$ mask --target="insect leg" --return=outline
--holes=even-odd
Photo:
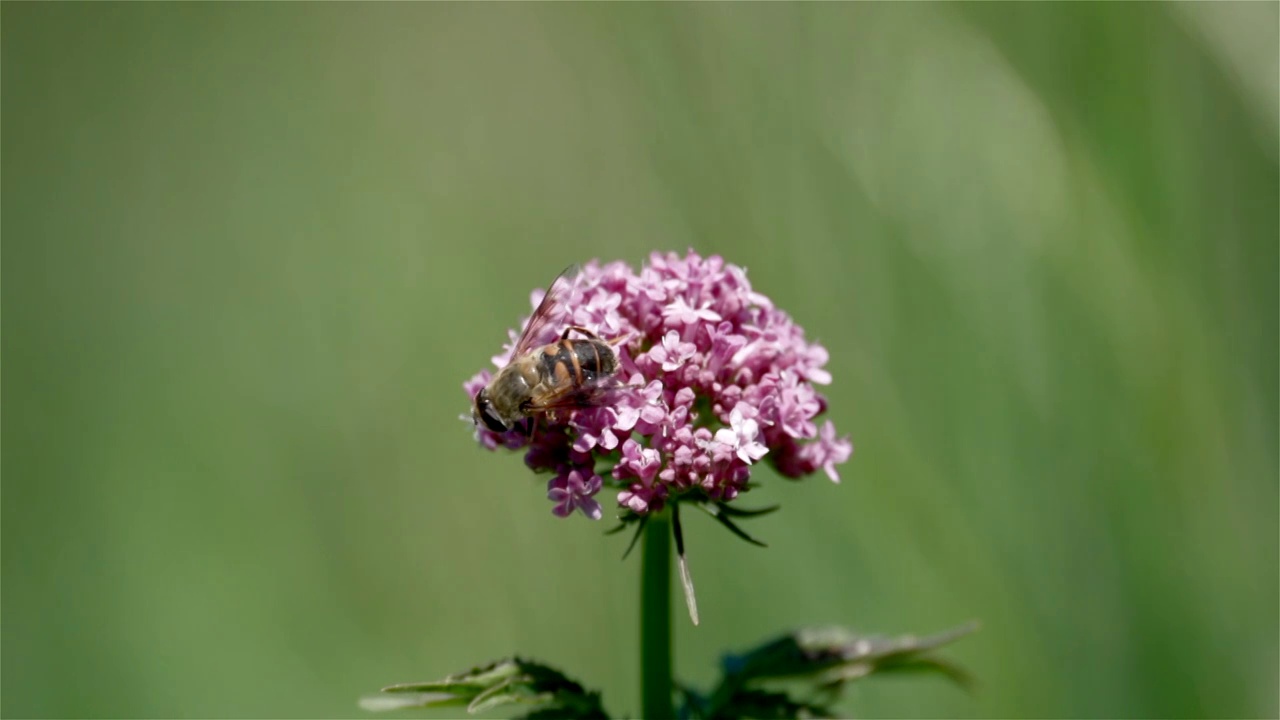
[[[561,336],[561,340],[568,339],[570,332],[575,330],[589,338],[598,340],[599,336],[593,332],[583,327],[577,326],[570,326],[564,330]]]

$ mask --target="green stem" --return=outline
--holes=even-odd
[[[670,587],[671,525],[669,516],[665,512],[648,518],[644,533],[641,599],[641,660],[642,716],[648,720],[663,720],[675,717],[672,702],[671,611]]]

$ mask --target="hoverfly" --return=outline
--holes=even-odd
[[[579,265],[568,267],[557,277],[532,315],[516,343],[509,361],[474,398],[473,421],[497,433],[509,431],[522,419],[539,417],[557,410],[600,406],[608,388],[613,387],[619,360],[613,348],[622,338],[609,343],[586,328],[571,325],[565,328],[557,341],[538,347],[532,346],[550,324],[562,321],[566,310],[563,306],[564,296],[579,272]],[[570,338],[575,331],[584,338]]]

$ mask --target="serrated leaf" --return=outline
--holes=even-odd
[[[420,707],[442,707],[465,704],[457,700],[456,696],[446,693],[400,693],[396,694],[382,694],[365,696],[359,700],[359,706],[366,711],[375,712],[381,712]]]
[[[382,692],[443,692],[462,693],[471,690],[478,692],[521,672],[520,660],[513,658],[501,660],[447,676],[443,680],[412,683],[404,683],[392,685],[382,688]]]
[[[920,656],[898,660],[890,659],[879,664],[875,671],[879,673],[912,673],[939,674],[944,676],[958,685],[967,689],[972,689],[974,682],[973,677],[969,673],[953,663],[929,656]]]
[[[981,626],[976,620],[957,627],[929,636],[922,637],[911,634],[893,637],[880,635],[863,635],[841,627],[811,628],[795,633],[799,643],[809,651],[834,650],[857,653],[882,655],[903,652],[915,652],[939,648],[975,631]]]
[[[831,718],[835,715],[827,707],[808,702],[795,700],[783,692],[772,692],[760,690],[746,690],[733,696],[727,704],[717,709],[717,713],[709,717],[715,720],[735,718],[751,718],[759,720],[778,720]]]
[[[841,665],[870,664],[870,671],[889,665],[940,647],[976,630],[976,622],[931,636],[920,637],[913,635],[893,637],[859,634],[841,627],[805,629],[765,644],[743,655],[725,657],[726,672],[748,678],[778,678],[812,675]]]
[[[570,717],[585,720],[607,720],[607,716],[603,714],[595,715],[589,714],[572,714],[566,713],[565,709],[560,707],[549,707],[545,708],[539,708],[519,717],[519,720],[563,720]]]
[[[418,707],[466,706],[468,713],[474,714],[504,705],[519,704],[539,706],[533,712],[576,717],[607,718],[600,704],[598,693],[588,692],[582,686],[551,667],[519,658],[510,658],[485,665],[435,681],[396,684],[384,688],[382,694],[362,698],[359,705],[366,710],[379,711]]]
[[[484,690],[477,694],[467,706],[468,713],[475,714],[501,705],[522,702],[527,702],[532,699],[528,693],[531,677],[517,675]]]
[[[730,710],[741,705],[744,697],[771,703],[781,702],[770,694],[752,695],[771,685],[782,682],[803,682],[834,700],[848,683],[876,673],[897,672],[933,672],[941,674],[966,688],[972,683],[969,676],[958,667],[927,653],[976,630],[976,622],[925,638],[909,635],[894,637],[860,635],[843,628],[806,629],[775,639],[743,654],[726,656],[723,661],[724,677],[712,696],[709,712],[711,716],[734,715]],[[791,700],[811,711],[826,711],[821,705]]]
[[[702,718],[707,716],[710,698],[699,693],[694,688],[674,680],[673,686],[683,702],[677,710],[677,717],[682,718]]]

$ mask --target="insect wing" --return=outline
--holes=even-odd
[[[595,407],[607,404],[613,392],[630,387],[620,385],[615,376],[604,376],[586,382],[579,386],[565,386],[554,392],[533,399],[528,406],[528,412],[545,412],[562,409],[577,409]]]
[[[516,343],[511,358],[518,358],[529,352],[538,344],[543,330],[551,323],[560,321],[566,310],[563,300],[566,292],[571,288],[580,268],[576,263],[562,271],[553,282],[530,318]]]

